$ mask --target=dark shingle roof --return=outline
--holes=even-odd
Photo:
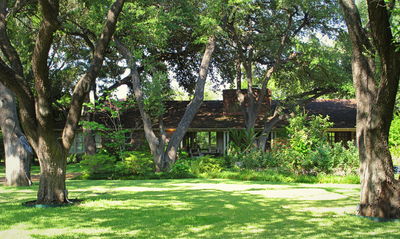
[[[223,101],[204,101],[189,128],[196,129],[216,129],[239,128],[244,128],[244,117],[240,112],[232,114],[223,113]],[[335,99],[333,100],[316,100],[306,105],[305,110],[312,114],[319,114],[324,116],[328,115],[334,124],[334,128],[354,128],[356,121],[356,105],[355,100],[349,100]],[[185,111],[188,101],[168,101],[166,104],[167,113],[163,116],[164,123],[166,128],[176,128]],[[121,115],[122,123],[125,128],[139,128],[142,124],[139,112],[137,109],[131,109]],[[256,128],[262,128],[263,115],[259,115]]]
[[[306,111],[312,114],[325,116],[329,115],[330,121],[334,123],[334,128],[356,128],[356,101],[354,100],[334,99],[331,100],[316,100],[306,105]]]

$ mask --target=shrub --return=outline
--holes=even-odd
[[[330,156],[332,158],[333,164],[333,173],[336,174],[344,175],[351,174],[358,174],[359,164],[358,150],[357,148],[354,144],[350,143],[348,144],[347,148],[345,147],[340,143],[333,143],[331,147],[329,148],[331,149]]]
[[[225,165],[227,161],[230,167],[235,166],[244,169],[249,169],[258,170],[266,168],[273,168],[281,166],[281,162],[280,158],[275,156],[272,152],[264,152],[258,149],[253,148],[247,152],[238,152],[234,154],[230,154],[229,156],[225,157]]]
[[[236,129],[234,130],[230,130],[229,132],[229,136],[231,140],[231,147],[236,150],[240,152],[248,151],[252,147],[255,140],[257,136],[255,131],[254,129],[250,129],[249,131],[245,129]]]
[[[83,154],[73,153],[74,154],[69,154],[67,157],[67,164],[72,164],[79,163],[82,159]]]
[[[122,176],[136,175],[143,176],[153,173],[155,169],[151,153],[136,151],[129,151],[122,154],[121,155],[122,161],[119,161],[116,166],[118,174]]]
[[[115,171],[116,158],[113,156],[109,155],[105,153],[97,153],[99,154],[91,155],[83,155],[83,159],[80,163],[80,167],[82,168],[82,176],[83,178],[92,179],[109,179],[114,178],[116,170]]]
[[[172,166],[169,172],[170,177],[173,178],[191,178],[195,176],[191,173],[190,166],[190,161],[184,160],[177,160]]]
[[[203,156],[194,159],[190,161],[190,172],[195,175],[199,175],[203,173],[218,172],[222,171],[224,162],[222,159],[210,157],[208,156]]]

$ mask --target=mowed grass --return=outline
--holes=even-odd
[[[399,238],[399,222],[389,222],[381,223],[354,216],[359,195],[359,185],[317,184],[275,184],[217,179],[186,179],[182,180],[149,180],[101,181],[77,180],[67,181],[70,198],[84,199],[81,204],[62,208],[28,208],[21,205],[24,201],[35,200],[37,185],[32,187],[15,188],[0,186],[0,238],[150,238]]]

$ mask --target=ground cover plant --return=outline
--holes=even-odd
[[[259,182],[224,180],[192,179],[181,179],[179,180],[127,180],[121,181],[105,180],[68,180],[69,198],[85,199],[81,204],[68,207],[54,208],[30,208],[21,206],[21,203],[35,198],[37,186],[16,188],[0,186],[0,238],[398,238],[398,230],[399,222],[390,222],[380,223],[354,216],[359,195],[359,185],[315,184],[270,184]]]

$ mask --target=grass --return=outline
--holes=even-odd
[[[352,174],[350,175],[342,176],[319,174],[317,176],[311,175],[297,175],[292,173],[286,172],[280,172],[276,170],[267,169],[262,171],[247,170],[237,171],[225,171],[201,174],[200,177],[207,178],[231,179],[240,180],[260,181],[276,183],[276,182],[285,183],[329,183],[352,184],[360,184],[360,179],[359,175]]]
[[[81,180],[66,181],[70,197],[86,200],[79,205],[60,208],[26,208],[20,203],[35,199],[37,185],[33,187],[15,188],[0,186],[0,238],[137,238],[398,238],[399,222],[378,223],[365,219],[352,216],[355,211],[359,196],[359,185],[317,184],[275,184],[245,181],[200,179],[185,179],[181,180],[153,180],[97,181]]]

